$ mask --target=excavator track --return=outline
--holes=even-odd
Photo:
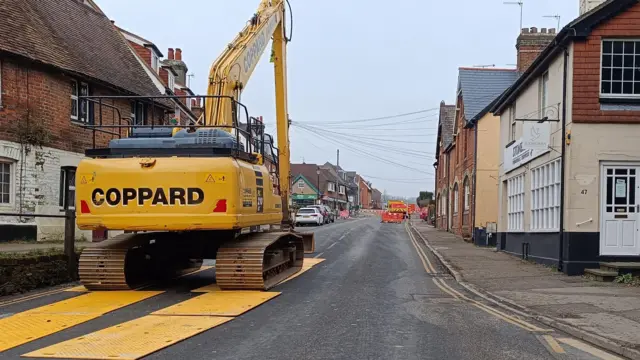
[[[222,290],[267,290],[276,285],[283,280],[301,270],[304,259],[304,252],[303,238],[295,233],[287,232],[268,232],[250,234],[224,244],[218,249],[216,263],[216,282]]]
[[[102,242],[98,246],[84,249],[79,260],[79,273],[80,281],[89,291],[104,290],[126,290],[138,288],[151,283],[198,270],[202,264],[202,259],[192,259],[185,253],[181,252],[173,233],[151,233],[123,234]]]

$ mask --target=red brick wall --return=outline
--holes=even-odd
[[[600,86],[601,39],[609,37],[627,38],[631,37],[640,38],[640,4],[636,4],[624,12],[601,24],[589,35],[586,41],[574,42],[573,81],[573,108],[572,121],[579,123],[589,122],[606,123],[640,123],[640,111],[600,111],[599,93]]]
[[[367,186],[362,178],[359,177],[360,197],[360,201],[364,209],[371,209],[371,193]]]
[[[128,41],[129,44],[137,53],[147,65],[151,66],[151,49],[140,45],[134,42],[130,41]]]
[[[456,145],[452,151],[451,161],[450,178],[451,188],[450,197],[452,204],[452,231],[459,236],[468,237],[472,234],[471,222],[473,203],[473,197],[470,191],[473,189],[472,182],[472,176],[475,159],[474,155],[475,147],[475,132],[473,128],[464,128],[464,108],[462,99],[459,99],[460,112],[458,110],[456,120],[458,132],[455,141]],[[469,210],[464,209],[464,178],[468,176],[470,194],[469,199]],[[453,212],[455,197],[453,189],[454,189],[456,182],[458,187],[458,196],[457,213]]]
[[[41,122],[48,130],[51,137],[47,146],[63,150],[81,153],[86,149],[92,147],[93,141],[93,131],[76,126],[71,120],[71,83],[73,78],[59,73],[34,67],[16,60],[2,59],[2,102],[3,106],[0,110],[0,140],[16,141],[16,135],[11,125],[19,121]],[[122,117],[130,117],[131,108],[128,100],[104,100],[105,104],[112,105],[119,109]],[[118,124],[118,117],[115,111],[105,106],[102,109],[102,125]],[[119,95],[105,88],[89,83],[91,95]],[[105,146],[115,136],[96,132],[96,146]],[[98,104],[94,104],[94,119],[97,125],[100,120],[100,113]]]

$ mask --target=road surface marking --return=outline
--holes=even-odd
[[[107,313],[160,294],[162,291],[110,291],[106,292],[92,292],[33,309],[0,319],[0,342],[0,352],[71,327],[99,317]]]
[[[232,317],[239,316],[248,311],[282,294],[279,292],[251,291],[216,291],[209,292],[193,298],[151,313],[153,315],[190,316],[219,316]]]
[[[604,360],[623,360],[623,358],[618,357],[598,349],[578,340],[570,338],[558,338],[558,342],[559,341],[575,348],[583,351]]]
[[[67,287],[62,289],[57,289],[38,293],[22,297],[12,300],[5,301],[0,303],[0,307],[2,307],[19,303],[26,301],[31,300],[50,295],[52,295],[63,292],[68,291]]]
[[[561,345],[551,336],[549,335],[543,335],[542,337],[553,351],[557,353],[564,354],[565,352]]]
[[[448,290],[441,285],[439,283],[437,278],[432,278],[433,282],[444,292],[450,295],[454,298],[459,300],[458,296]]]
[[[215,327],[233,319],[229,317],[199,316],[161,316],[149,315],[66,341],[22,355],[24,357],[49,358],[94,359],[138,359]]]
[[[423,257],[423,256],[416,244],[410,236],[409,236],[412,244],[416,250],[417,253],[422,263],[424,268],[427,273],[431,273],[429,268]]]
[[[322,254],[323,256],[324,252],[322,252],[318,254],[313,257],[314,258],[319,258]]]
[[[338,243],[336,242],[334,242],[334,243],[330,245],[327,249],[328,251],[330,249]]]
[[[449,285],[443,280],[441,278],[441,283],[447,288],[458,295],[462,298],[468,301],[487,312],[504,320],[513,323],[517,323],[520,327],[524,328],[529,331],[536,332],[552,332],[553,330],[548,329],[544,329],[520,319],[483,304],[464,295]]]
[[[431,272],[432,273],[436,273],[436,269],[435,268],[430,261],[427,255],[420,246],[418,241],[415,236],[411,231],[411,228],[407,225],[405,225],[407,233],[408,231],[409,236],[415,243],[417,247],[423,255]]]
[[[420,247],[418,242],[417,241],[410,232],[408,232],[408,236],[409,236],[411,242],[418,253],[419,256],[427,273],[434,273],[435,271],[431,265],[431,264],[427,256],[424,252]]]

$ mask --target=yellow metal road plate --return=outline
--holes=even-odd
[[[49,314],[72,315],[101,315],[152,297],[162,293],[161,291],[102,291],[100,292],[91,292],[69,299],[26,311],[22,314]]]
[[[4,351],[48,335],[61,331],[97,317],[92,315],[76,316],[41,314],[33,314],[27,315],[20,313],[0,320],[0,351]]]
[[[106,313],[146,299],[161,293],[161,291],[116,291],[112,292],[97,292],[80,295],[76,297],[33,309],[0,319],[0,352],[54,333],[101,316]]]
[[[228,317],[198,316],[159,316],[149,315],[86,335],[63,342],[22,355],[24,357],[47,358],[94,359],[138,359],[179,342],[224,323],[232,319]]]
[[[216,291],[203,294],[194,298],[154,312],[153,315],[181,315],[202,316],[238,316],[281,294],[280,292],[246,291]]]
[[[282,284],[286,282],[299,276],[305,272],[309,270],[314,266],[320,263],[326,259],[316,258],[305,258],[303,264],[302,269],[296,273],[282,281],[277,285]]]

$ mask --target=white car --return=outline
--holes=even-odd
[[[318,226],[322,225],[324,223],[324,219],[319,209],[310,207],[306,207],[298,210],[296,214],[295,221],[295,225],[314,224]]]

